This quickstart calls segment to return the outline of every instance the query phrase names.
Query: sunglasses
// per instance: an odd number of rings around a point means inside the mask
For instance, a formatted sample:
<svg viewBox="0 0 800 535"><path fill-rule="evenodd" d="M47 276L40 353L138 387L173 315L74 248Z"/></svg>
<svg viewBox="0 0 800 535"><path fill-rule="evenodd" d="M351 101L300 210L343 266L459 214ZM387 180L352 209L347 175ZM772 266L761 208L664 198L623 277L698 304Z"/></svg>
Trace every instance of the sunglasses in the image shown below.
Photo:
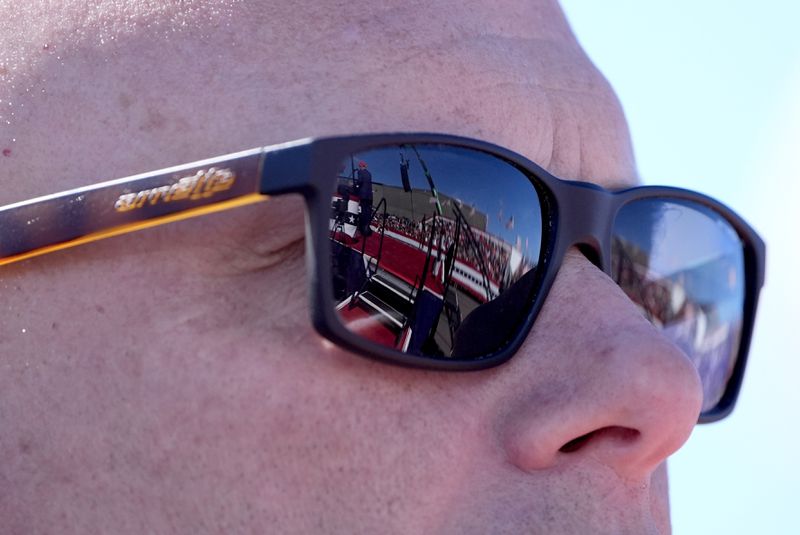
<svg viewBox="0 0 800 535"><path fill-rule="evenodd" d="M304 140L264 147L103 183L0 207L0 265L116 235L264 200L285 193L302 193L307 205L307 252L313 325L320 334L340 346L362 355L402 365L444 370L483 370L508 360L521 346L544 302L567 250L574 246L617 283L644 315L693 362L702 380L704 398L700 422L719 420L733 409L741 384L765 267L765 245L752 228L726 206L699 193L671 187L636 187L613 192L591 184L560 180L526 158L495 145L471 139L437 134L380 134Z"/></svg>

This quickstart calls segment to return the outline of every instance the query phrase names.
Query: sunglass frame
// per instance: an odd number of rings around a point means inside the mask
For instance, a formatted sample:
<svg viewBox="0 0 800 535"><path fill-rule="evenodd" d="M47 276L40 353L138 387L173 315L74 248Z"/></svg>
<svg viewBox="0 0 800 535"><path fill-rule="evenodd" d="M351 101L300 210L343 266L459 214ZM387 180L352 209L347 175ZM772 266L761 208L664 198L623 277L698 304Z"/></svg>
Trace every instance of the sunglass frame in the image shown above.
<svg viewBox="0 0 800 535"><path fill-rule="evenodd" d="M752 227L725 205L703 194L684 189L664 186L641 186L612 191L590 183L559 179L532 161L512 151L490 143L452 135L421 133L398 133L322 138L285 145L265 155L260 193L270 195L297 193L303 195L307 204L307 237L306 246L312 322L319 333L336 344L357 354L400 365L440 370L463 371L487 369L505 362L517 352L529 333L543 305L566 253L575 245L599 268L611 276L611 235L616 214L623 206L632 201L651 198L691 201L709 208L727 220L738 234L743 246L745 278L745 292L742 331L737 360L725 392L718 405L700 415L700 423L716 421L728 415L733 409L741 387L752 335L759 294L764 281L765 261L765 244ZM331 244L329 233L330 201L341 162L352 154L375 148L410 144L435 144L475 150L505 160L525 174L540 193L543 218L543 235L537 287L530 309L516 333L501 350L481 358L465 360L436 358L402 352L365 339L348 330L339 319L335 309L330 258Z"/></svg>

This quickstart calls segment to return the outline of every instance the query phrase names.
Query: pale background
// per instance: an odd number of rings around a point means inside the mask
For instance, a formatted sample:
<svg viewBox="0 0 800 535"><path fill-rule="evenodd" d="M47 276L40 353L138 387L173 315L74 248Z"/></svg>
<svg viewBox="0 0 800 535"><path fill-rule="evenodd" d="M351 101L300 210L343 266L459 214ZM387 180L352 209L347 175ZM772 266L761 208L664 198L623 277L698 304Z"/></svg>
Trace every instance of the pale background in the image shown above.
<svg viewBox="0 0 800 535"><path fill-rule="evenodd" d="M721 199L747 218L767 242L768 260L767 277L743 389L737 408L726 421L698 427L686 446L670 460L671 492L674 531L677 535L750 534L800 534L800 432L800 390L797 386L800 373L800 214L800 2L789 0L672 0L666 3L629 0L561 0L580 42L615 88L623 103L632 131L639 169L645 183L689 186Z"/></svg>

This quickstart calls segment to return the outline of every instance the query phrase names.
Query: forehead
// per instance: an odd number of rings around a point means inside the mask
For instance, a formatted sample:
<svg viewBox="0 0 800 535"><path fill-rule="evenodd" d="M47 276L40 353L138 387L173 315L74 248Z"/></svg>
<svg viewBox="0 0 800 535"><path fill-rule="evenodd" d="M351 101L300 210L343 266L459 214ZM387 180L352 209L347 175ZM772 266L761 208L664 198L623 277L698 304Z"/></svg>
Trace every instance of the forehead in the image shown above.
<svg viewBox="0 0 800 535"><path fill-rule="evenodd" d="M317 3L298 8L232 0L228 2L105 2L90 8L82 2L70 3L59 18L10 6L15 24L0 40L10 53L0 71L3 127L0 134L1 203L261 145L310 136L383 131L433 131L476 137L514 149L560 176L614 186L633 182L635 175L625 120L613 93L576 44L559 9L550 2L506 3L505 10L490 9L483 3L455 11L447 2L411 9L398 2L350 2L342 11Z"/></svg>

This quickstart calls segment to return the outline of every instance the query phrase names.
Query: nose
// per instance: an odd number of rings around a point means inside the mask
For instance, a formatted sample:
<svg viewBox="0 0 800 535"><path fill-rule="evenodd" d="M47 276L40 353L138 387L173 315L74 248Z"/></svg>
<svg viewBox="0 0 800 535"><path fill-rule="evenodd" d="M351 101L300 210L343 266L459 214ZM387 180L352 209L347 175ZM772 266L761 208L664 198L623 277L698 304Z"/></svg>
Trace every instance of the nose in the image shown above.
<svg viewBox="0 0 800 535"><path fill-rule="evenodd" d="M702 390L698 374L688 358L647 321L614 282L576 251L570 251L565 259L535 326L519 353L509 363L508 376L518 394L510 401L502 434L507 456L513 464L526 471L542 470L588 457L611 468L621 477L632 480L648 477L658 465L685 442L697 421L702 403Z"/></svg>

